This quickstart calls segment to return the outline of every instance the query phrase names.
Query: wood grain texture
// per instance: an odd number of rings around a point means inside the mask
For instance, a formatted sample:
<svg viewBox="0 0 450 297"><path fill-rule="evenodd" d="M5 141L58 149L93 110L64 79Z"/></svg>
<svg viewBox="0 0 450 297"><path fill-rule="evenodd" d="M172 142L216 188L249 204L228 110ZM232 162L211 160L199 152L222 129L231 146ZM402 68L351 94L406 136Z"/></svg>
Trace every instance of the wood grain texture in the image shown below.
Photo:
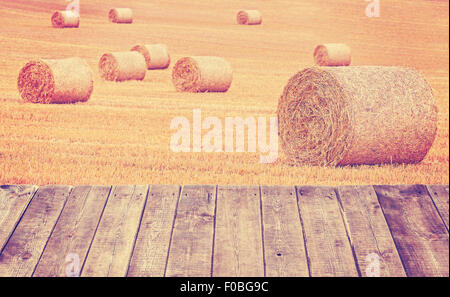
<svg viewBox="0 0 450 297"><path fill-rule="evenodd" d="M212 252L214 229L216 186L210 185L196 185L194 186L184 186L182 189L178 206L169 254L166 272L166 276L179 276L202 277L211 276L211 270Z"/></svg>
<svg viewBox="0 0 450 297"><path fill-rule="evenodd" d="M262 234L260 196L260 191L258 186L218 186L214 252L213 263L213 276L222 277L261 277L265 276Z"/></svg>
<svg viewBox="0 0 450 297"><path fill-rule="evenodd" d="M110 195L91 247L81 274L83 276L102 276L107 277L126 276L141 217L148 191L148 186L117 186L113 188Z"/></svg>
<svg viewBox="0 0 450 297"><path fill-rule="evenodd" d="M45 249L33 275L39 277L50 277L77 276L80 274L82 265L85 259L106 203L111 187L103 186L80 186L74 188L69 197Z"/></svg>
<svg viewBox="0 0 450 297"><path fill-rule="evenodd" d="M414 185L412 186L374 186L397 247L405 268L407 275L416 277L423 276L449 276L449 236L448 232L428 194L426 187L422 185Z"/></svg>
<svg viewBox="0 0 450 297"><path fill-rule="evenodd" d="M0 251L2 250L15 227L18 223L26 208L33 197L37 189L37 186L25 185L4 185L0 187Z"/></svg>
<svg viewBox="0 0 450 297"><path fill-rule="evenodd" d="M41 255L58 218L71 191L71 187L67 186L44 186L39 188L17 227L0 255L0 276L22 277L31 276Z"/></svg>
<svg viewBox="0 0 450 297"><path fill-rule="evenodd" d="M339 206L334 189L329 187L318 187L307 186L303 187L297 187L298 203L300 214L303 224L311 276L315 277L336 276L358 276L356 265L343 220L339 210Z"/></svg>
<svg viewBox="0 0 450 297"><path fill-rule="evenodd" d="M271 277L305 277L309 276L308 266L305 247L304 236L298 211L295 186L261 186L263 228L264 234L264 243L266 270L266 276Z"/></svg>
<svg viewBox="0 0 450 297"><path fill-rule="evenodd" d="M375 192L372 186L345 186L336 188L341 204L343 214L351 241L362 276L401 277L406 276L403 266L394 242L380 206Z"/></svg>
<svg viewBox="0 0 450 297"><path fill-rule="evenodd" d="M442 219L446 227L448 231L449 229L449 186L447 185L428 185L427 188L429 193L435 204Z"/></svg>
<svg viewBox="0 0 450 297"><path fill-rule="evenodd" d="M160 277L164 276L169 247L172 231L174 218L177 204L180 192L180 186L170 185L152 185L150 189L146 205L140 227L129 269L128 276L135 277Z"/></svg>
<svg viewBox="0 0 450 297"><path fill-rule="evenodd" d="M65 276L69 267L70 276L76 275L75 262L82 266L81 276L308 276L366 276L376 274L373 255L380 257L380 276L449 276L449 251L448 216L448 186L345 186L334 189L329 187L229 186L185 186L180 192L180 186L118 186L113 188L98 186L48 186L39 188L31 186L0 186L0 227L6 243L0 254L0 276Z"/></svg>

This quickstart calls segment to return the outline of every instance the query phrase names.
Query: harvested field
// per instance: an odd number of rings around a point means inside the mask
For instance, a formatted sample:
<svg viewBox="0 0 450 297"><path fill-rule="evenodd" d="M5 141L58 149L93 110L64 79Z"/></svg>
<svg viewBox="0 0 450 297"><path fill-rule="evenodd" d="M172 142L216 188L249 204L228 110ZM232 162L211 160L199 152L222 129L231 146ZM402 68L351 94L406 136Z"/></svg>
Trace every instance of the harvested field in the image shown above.
<svg viewBox="0 0 450 297"><path fill-rule="evenodd" d="M131 0L125 4L133 10L133 24L119 25L110 23L107 18L110 7L122 7L123 1L81 1L81 20L79 29L55 30L49 22L52 12L64 9L67 4L64 0L18 0L0 2L1 23L0 35L0 184L284 184L288 185L303 184L449 184L449 27L448 2L417 0L382 0L381 18L368 18L365 14L366 2L362 0L246 1L245 7L258 9L265 18L261 26L241 26L236 23L236 14L243 6L242 1L234 0L153 1ZM438 127L436 139L429 153L421 163L412 165L394 165L329 168L309 166L289 166L280 147L279 160L273 164L259 164L259 153L173 153L169 147L171 137L175 131L169 129L173 117L183 116L192 121L193 109L200 108L204 117L276 117L278 100L290 77L301 70L314 65L313 52L316 45L325 43L346 43L352 50L352 65L408 66L421 72L434 90L438 112ZM48 105L23 103L17 88L18 72L28 61L71 58L84 58L94 72L94 91L88 102L68 105ZM99 58L105 53L127 51L135 44L165 43L169 49L173 63L168 69L148 71L143 81L111 82L101 79L98 69ZM173 65L181 58L190 56L216 56L226 58L233 70L233 82L227 93L180 93L174 88L171 77Z"/></svg>

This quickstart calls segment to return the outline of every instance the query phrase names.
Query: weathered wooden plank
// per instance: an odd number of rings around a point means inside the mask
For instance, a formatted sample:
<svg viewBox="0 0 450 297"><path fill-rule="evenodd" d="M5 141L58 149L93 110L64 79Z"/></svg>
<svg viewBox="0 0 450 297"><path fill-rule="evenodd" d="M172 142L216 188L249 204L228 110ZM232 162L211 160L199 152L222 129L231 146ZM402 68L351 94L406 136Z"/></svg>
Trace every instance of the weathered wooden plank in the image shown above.
<svg viewBox="0 0 450 297"><path fill-rule="evenodd" d="M258 186L218 186L217 195L215 238L213 263L213 276L222 277L264 277L264 262L261 219L260 190Z"/></svg>
<svg viewBox="0 0 450 297"><path fill-rule="evenodd" d="M184 186L181 193L178 205L166 272L166 276L178 276L201 277L211 276L211 270L212 252L214 229L216 186L208 185L197 185L193 186Z"/></svg>
<svg viewBox="0 0 450 297"><path fill-rule="evenodd" d="M106 186L80 186L73 189L69 197L45 249L33 275L38 277L63 276L79 276L83 264L92 241L111 188Z"/></svg>
<svg viewBox="0 0 450 297"><path fill-rule="evenodd" d="M33 197L37 189L37 186L23 185L24 186L16 185L2 185L0 188L0 251L2 250L13 231L23 214L26 208Z"/></svg>
<svg viewBox="0 0 450 297"><path fill-rule="evenodd" d="M406 276L403 266L394 242L380 206L375 192L372 186L345 186L337 188L337 193L341 202L343 215L347 226L349 236L351 240L362 276L401 277Z"/></svg>
<svg viewBox="0 0 450 297"><path fill-rule="evenodd" d="M180 187L173 185L152 185L150 189L139 232L128 272L128 276L135 277L163 277L165 272L166 264L176 208L180 192Z"/></svg>
<svg viewBox="0 0 450 297"><path fill-rule="evenodd" d="M449 276L449 234L429 196L426 187L421 185L415 185L413 186L375 186L374 188L377 193L379 200L390 228L401 258L408 276Z"/></svg>
<svg viewBox="0 0 450 297"><path fill-rule="evenodd" d="M449 186L447 185L428 185L427 188L429 193L435 204L442 219L446 226L447 230L449 230Z"/></svg>
<svg viewBox="0 0 450 297"><path fill-rule="evenodd" d="M340 212L336 194L333 188L327 187L318 187L306 186L304 187L297 187L298 203L300 214L304 229L307 250L309 261L309 267L311 276L358 276L356 265L343 220Z"/></svg>
<svg viewBox="0 0 450 297"><path fill-rule="evenodd" d="M305 277L309 275L303 232L298 211L295 187L287 186L261 186L262 206L262 213L264 236L264 243L266 270L266 276L271 277Z"/></svg>
<svg viewBox="0 0 450 297"><path fill-rule="evenodd" d="M111 192L89 252L84 266L81 273L82 276L94 276L107 277L126 276L127 271L141 217L148 191L148 186L116 186Z"/></svg>
<svg viewBox="0 0 450 297"><path fill-rule="evenodd" d="M30 203L20 222L0 255L0 276L22 277L31 276L41 255L58 218L71 191L71 187L67 186L44 186L39 188L33 199Z"/></svg>

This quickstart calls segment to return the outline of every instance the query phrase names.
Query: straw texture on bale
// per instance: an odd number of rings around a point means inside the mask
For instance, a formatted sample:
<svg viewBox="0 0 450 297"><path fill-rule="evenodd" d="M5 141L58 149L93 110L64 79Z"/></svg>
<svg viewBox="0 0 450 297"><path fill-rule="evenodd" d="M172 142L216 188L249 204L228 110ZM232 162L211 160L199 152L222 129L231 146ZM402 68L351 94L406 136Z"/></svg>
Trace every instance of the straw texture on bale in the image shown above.
<svg viewBox="0 0 450 297"><path fill-rule="evenodd" d="M18 87L21 97L27 102L48 104L53 103L71 103L88 101L93 91L93 82L92 73L89 67L85 61L79 58L71 58L59 60L41 60L28 62L20 71L18 79Z"/></svg>
<svg viewBox="0 0 450 297"><path fill-rule="evenodd" d="M232 70L230 65L224 58L209 56L198 56L196 57L186 57L178 60L173 69L172 78L175 87L177 91L192 92L226 92L232 84Z"/></svg>
<svg viewBox="0 0 450 297"><path fill-rule="evenodd" d="M333 43L335 44L325 44L317 46L314 52L314 58L316 65L321 66L349 66L351 63L351 48L344 44Z"/></svg>
<svg viewBox="0 0 450 297"><path fill-rule="evenodd" d="M133 21L133 14L132 9L128 8L114 8L109 10L109 20L114 23L132 23Z"/></svg>
<svg viewBox="0 0 450 297"><path fill-rule="evenodd" d="M78 28L79 26L80 18L78 13L74 11L58 11L53 14L51 19L52 23L52 26L56 28Z"/></svg>
<svg viewBox="0 0 450 297"><path fill-rule="evenodd" d="M237 13L237 23L243 25L258 25L262 23L262 17L261 13L257 10L242 10Z"/></svg>
<svg viewBox="0 0 450 297"><path fill-rule="evenodd" d="M416 71L400 67L363 66L365 67L315 67L303 70L290 79L279 101L278 108L279 131L283 150L292 163L303 165L341 166L348 165L367 165L391 163L418 163L426 156L436 136L437 124L437 113L432 90L423 77Z"/></svg>
<svg viewBox="0 0 450 297"><path fill-rule="evenodd" d="M134 51L127 52L117 52L104 54L100 59L99 64L99 71L102 78L109 81L143 80L146 74L147 68L144 56L138 52Z"/></svg>
<svg viewBox="0 0 450 297"><path fill-rule="evenodd" d="M167 69L170 64L170 56L168 52L167 46L162 44L154 44L150 45L136 45L130 50L140 52L144 56L147 65L147 69L151 70L152 69Z"/></svg>

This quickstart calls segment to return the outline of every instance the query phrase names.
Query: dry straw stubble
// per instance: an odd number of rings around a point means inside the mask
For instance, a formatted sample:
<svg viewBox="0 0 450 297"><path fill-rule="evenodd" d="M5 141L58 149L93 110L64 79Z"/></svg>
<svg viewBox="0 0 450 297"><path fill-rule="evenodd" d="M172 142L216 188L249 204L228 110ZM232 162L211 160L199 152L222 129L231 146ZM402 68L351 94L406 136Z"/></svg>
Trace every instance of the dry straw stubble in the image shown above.
<svg viewBox="0 0 450 297"><path fill-rule="evenodd" d="M145 78L147 67L144 56L138 52L134 51L129 51L127 52L119 52L107 53L103 55L100 59L99 64L99 71L102 78L108 81L142 80Z"/></svg>
<svg viewBox="0 0 450 297"><path fill-rule="evenodd" d="M68 58L70 59L52 60L41 60L28 62L20 71L18 79L18 88L21 96L25 101L35 103L67 103L84 102L89 99L93 91L93 82L92 73L89 67L85 61L79 58Z"/></svg>
<svg viewBox="0 0 450 297"><path fill-rule="evenodd" d="M149 45L136 45L130 50L140 52L144 56L147 65L147 69L151 70L152 69L165 69L169 67L170 63L170 56L166 45L162 44L153 44Z"/></svg>
<svg viewBox="0 0 450 297"><path fill-rule="evenodd" d="M314 52L314 58L316 65L321 66L349 66L351 63L351 51L350 47L345 44L337 43L331 43L329 44L323 44L317 46Z"/></svg>
<svg viewBox="0 0 450 297"><path fill-rule="evenodd" d="M279 131L283 150L292 163L303 165L318 165L333 166L394 163L418 163L426 156L435 139L437 127L437 109L435 105L432 90L423 77L417 71L400 67L362 66L360 67L316 67L303 70L290 79L279 101L278 109Z"/></svg>
<svg viewBox="0 0 450 297"><path fill-rule="evenodd" d="M173 83L177 91L190 92L225 92L230 88L232 81L232 69L229 63L223 58L211 56L195 56L193 57L186 57L178 60L173 69L172 76Z"/></svg>
<svg viewBox="0 0 450 297"><path fill-rule="evenodd" d="M70 11L69 10L65 11L58 11L54 12L51 19L52 25L53 27L58 28L78 28L79 26L80 21L80 17L78 13L74 11Z"/></svg>
<svg viewBox="0 0 450 297"><path fill-rule="evenodd" d="M258 25L262 23L262 16L259 10L242 10L237 13L237 23L243 25Z"/></svg>
<svg viewBox="0 0 450 297"><path fill-rule="evenodd" d="M128 8L111 8L109 12L109 20L114 23L118 23L123 24L121 23L129 24L133 22L133 13L132 9Z"/></svg>

